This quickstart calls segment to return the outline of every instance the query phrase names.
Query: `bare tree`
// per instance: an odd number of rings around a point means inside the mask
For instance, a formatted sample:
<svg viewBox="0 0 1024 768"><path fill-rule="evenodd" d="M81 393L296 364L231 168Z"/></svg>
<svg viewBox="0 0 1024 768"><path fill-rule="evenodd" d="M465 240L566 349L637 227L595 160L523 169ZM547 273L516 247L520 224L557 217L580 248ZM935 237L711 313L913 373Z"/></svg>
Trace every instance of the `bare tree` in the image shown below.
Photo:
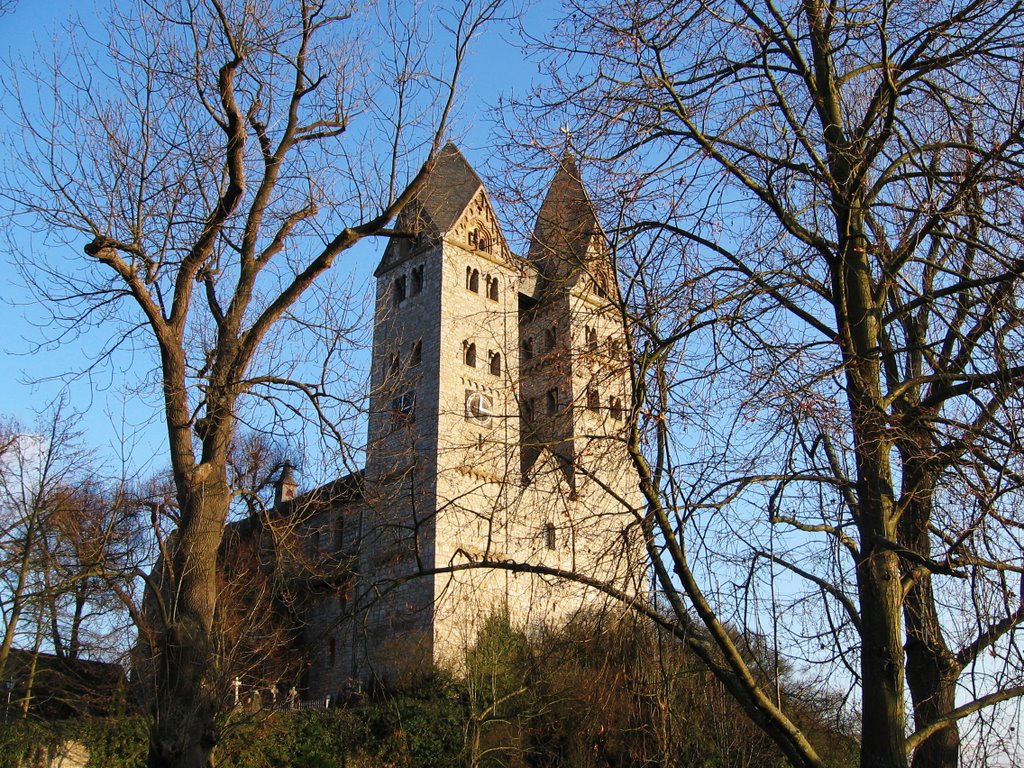
<svg viewBox="0 0 1024 768"><path fill-rule="evenodd" d="M995 756L1000 729L984 727L996 704L1024 694L1018 639L1024 612L1021 547L1021 378L1024 373L1021 302L1022 49L1024 6L1016 2L894 3L627 2L576 2L546 50L554 78L516 132L570 122L573 146L595 174L595 201L608 211L624 286L623 317L631 329L635 391L629 443L644 496L647 549L678 634L687 638L753 720L799 765L822 765L822 759L726 627L769 628L775 653L837 679L847 677L862 724L861 766L956 766L964 727Z"/></svg>
<svg viewBox="0 0 1024 768"><path fill-rule="evenodd" d="M11 650L18 645L52 653L58 657L74 660L87 656L117 659L128 649L124 641L131 614L124 600L131 600L137 585L136 557L144 557L135 520L119 492L120 484L107 479L95 458L84 446L73 425L75 419L58 408L37 428L29 432L12 421L5 426L0 455L0 563L4 577L0 583L0 607L3 617L3 633L0 645L0 677L4 672Z"/></svg>
<svg viewBox="0 0 1024 768"><path fill-rule="evenodd" d="M237 422L262 413L247 396L265 394L271 404L288 388L300 395L287 401L325 426L330 420L316 368L310 378L290 351L308 361L308 352L289 342L301 332L320 330L330 295L316 290L339 257L365 237L386 234L389 222L417 191L445 134L469 40L497 10L498 1L455 3L422 19L398 4L365 9L312 0L291 3L210 1L137 4L108 20L109 38L55 53L12 86L21 106L21 124L14 138L22 161L3 183L11 211L50 237L51 257L25 256L25 274L67 339L98 325L109 333L105 356L130 348L150 361L145 379L160 398L179 515L178 527L169 540L157 642L160 651L149 762L153 766L205 766L217 740L215 716L220 703L208 685L217 599L217 557L230 504L228 458ZM444 55L429 47L432 35L444 37ZM89 241L78 259L69 251L84 240Z"/></svg>

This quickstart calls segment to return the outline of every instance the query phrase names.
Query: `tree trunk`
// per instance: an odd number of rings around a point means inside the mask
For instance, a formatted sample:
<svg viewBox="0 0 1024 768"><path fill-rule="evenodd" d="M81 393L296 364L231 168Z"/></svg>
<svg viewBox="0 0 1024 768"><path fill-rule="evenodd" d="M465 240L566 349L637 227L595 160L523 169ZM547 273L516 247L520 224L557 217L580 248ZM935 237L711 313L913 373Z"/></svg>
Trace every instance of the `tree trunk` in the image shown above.
<svg viewBox="0 0 1024 768"><path fill-rule="evenodd" d="M217 557L228 508L229 496L224 465L214 468L207 464L197 467L186 479L186 487L179 492L182 502L182 522L174 543L173 566L164 595L169 621L158 634L159 659L157 666L155 717L151 733L148 768L208 768L217 738L215 717L221 706L219 687L211 674L213 670L211 641L217 590Z"/></svg>
<svg viewBox="0 0 1024 768"><path fill-rule="evenodd" d="M862 215L855 188L836 203L841 256L832 267L834 305L846 372L847 395L856 462L856 519L862 548L857 571L861 623L862 727L860 768L907 768L904 702L904 667L902 635L902 584L899 557L879 540L891 542L898 538L890 452L892 445L886 410L882 404L880 358L880 310L877 306ZM837 177L845 182L851 178L850 163L837 151Z"/></svg>
<svg viewBox="0 0 1024 768"><path fill-rule="evenodd" d="M906 595L904 610L907 628L906 662L907 680L913 702L915 726L920 728L951 712L955 707L956 682L959 678L960 666L944 642L935 608L930 575L923 575ZM915 752L912 764L913 768L958 768L961 735L955 722L937 731L921 743Z"/></svg>
<svg viewBox="0 0 1024 768"><path fill-rule="evenodd" d="M904 616L907 631L906 658L907 681L913 704L915 727L920 728L955 709L956 684L962 668L949 649L942 632L932 587L932 574L922 569L905 597ZM900 525L900 544L924 558L931 561L931 545L929 530L935 473L927 468L927 434L920 434L903 446L904 486L908 498ZM914 755L912 768L957 768L959 763L960 737L958 725L952 724L934 733L919 746Z"/></svg>

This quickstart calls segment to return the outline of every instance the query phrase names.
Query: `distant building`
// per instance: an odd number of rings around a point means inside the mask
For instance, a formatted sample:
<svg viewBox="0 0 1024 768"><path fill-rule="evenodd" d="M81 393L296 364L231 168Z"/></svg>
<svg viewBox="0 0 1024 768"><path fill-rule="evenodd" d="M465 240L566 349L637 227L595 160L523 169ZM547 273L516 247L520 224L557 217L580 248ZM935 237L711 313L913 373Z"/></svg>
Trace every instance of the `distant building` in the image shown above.
<svg viewBox="0 0 1024 768"><path fill-rule="evenodd" d="M600 593L554 577L512 568L457 570L471 563L523 564L583 574L633 595L643 595L645 570L638 551L637 486L623 441L626 410L631 401L622 320L613 303L619 291L602 232L572 158L562 160L542 205L527 257L511 253L480 179L451 143L442 150L427 185L401 213L378 268L366 470L293 499L296 485L289 469L279 491L283 513L305 509L298 537L311 574L302 623L307 666L306 696L332 697L373 681L396 682L436 665L458 669L483 619L495 611L506 612L514 624L528 628L561 624L581 608L604 604Z"/></svg>
<svg viewBox="0 0 1024 768"><path fill-rule="evenodd" d="M107 716L122 712L126 705L127 679L123 668L119 664L71 658L48 653L11 649L0 688L0 704L5 710L4 720L20 717L26 710L30 717L51 720L85 716Z"/></svg>

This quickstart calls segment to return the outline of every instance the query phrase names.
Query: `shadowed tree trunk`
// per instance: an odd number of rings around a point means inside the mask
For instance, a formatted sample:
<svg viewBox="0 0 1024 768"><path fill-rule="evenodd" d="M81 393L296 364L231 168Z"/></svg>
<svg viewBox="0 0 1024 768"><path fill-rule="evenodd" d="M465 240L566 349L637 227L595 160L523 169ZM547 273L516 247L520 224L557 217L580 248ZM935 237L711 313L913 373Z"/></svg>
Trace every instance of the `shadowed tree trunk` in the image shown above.
<svg viewBox="0 0 1024 768"><path fill-rule="evenodd" d="M229 699L212 675L213 625L217 604L217 555L231 503L227 457L240 417L278 428L283 414L298 413L330 434L338 430L339 398L325 372L345 367L342 361L308 367L307 350L291 347L297 335L307 331L326 357L347 345L343 329L331 326L332 303L310 295L344 253L365 238L392 234L387 225L418 190L444 137L468 43L499 8L499 0L466 0L430 10L432 27L410 7L340 8L322 0L247 2L208 0L198 3L124 3L111 13L108 45L40 56L37 71L25 70L9 90L21 107L21 126L7 138L20 148L21 164L8 172L3 185L11 210L66 243L50 261L36 253L24 258L24 273L58 326L74 334L96 324L109 333L108 360L119 373L117 355L123 344L153 362L143 379L161 398L179 517L177 528L167 541L154 614L155 694L149 765L182 768L206 766L217 741L216 716ZM68 255L89 239L78 261Z"/></svg>

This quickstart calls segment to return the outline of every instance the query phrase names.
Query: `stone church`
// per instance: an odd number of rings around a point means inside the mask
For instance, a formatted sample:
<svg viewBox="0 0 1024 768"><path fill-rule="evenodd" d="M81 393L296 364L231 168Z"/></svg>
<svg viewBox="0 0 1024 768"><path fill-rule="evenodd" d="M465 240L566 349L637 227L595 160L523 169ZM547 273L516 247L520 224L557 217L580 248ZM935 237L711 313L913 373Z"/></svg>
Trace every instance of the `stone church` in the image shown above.
<svg viewBox="0 0 1024 768"><path fill-rule="evenodd" d="M528 631L563 623L579 610L600 610L608 599L598 590L558 577L567 571L642 600L645 576L638 519L639 496L624 444L625 413L631 400L622 317L615 308L619 288L595 213L572 158L563 158L542 204L526 257L510 251L482 181L451 143L442 150L426 186L400 214L377 270L366 470L295 498L295 483L287 469L278 487L280 511L296 516L311 578L302 624L307 666L306 697L332 698L372 682L395 683L437 665L458 671L484 619L497 611Z"/></svg>

